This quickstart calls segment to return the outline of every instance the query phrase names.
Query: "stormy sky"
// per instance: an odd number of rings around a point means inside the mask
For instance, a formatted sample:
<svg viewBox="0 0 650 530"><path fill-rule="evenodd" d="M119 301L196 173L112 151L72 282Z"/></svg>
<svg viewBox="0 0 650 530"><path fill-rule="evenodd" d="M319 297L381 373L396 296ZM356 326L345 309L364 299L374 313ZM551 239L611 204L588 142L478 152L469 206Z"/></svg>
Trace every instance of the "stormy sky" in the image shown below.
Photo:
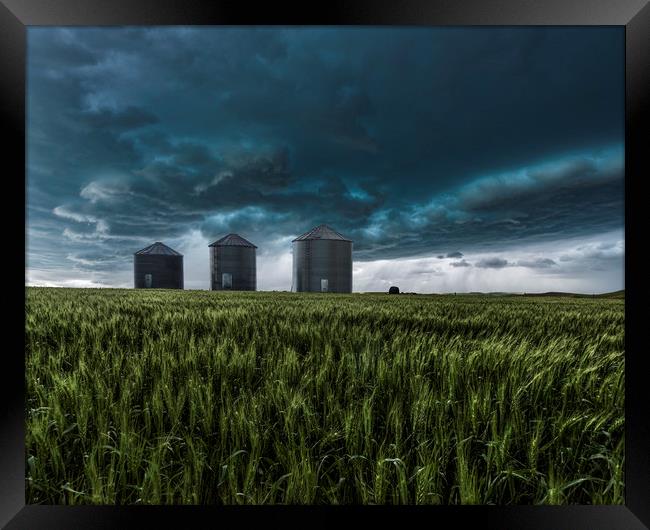
<svg viewBox="0 0 650 530"><path fill-rule="evenodd" d="M208 244L233 231L258 245L258 290L291 289L291 239L324 222L354 241L354 291L384 291L391 285L417 292L492 291L531 292L551 291L602 292L624 288L624 32L619 27L457 28L276 28L172 27L76 28L28 27L26 283L30 285L131 287L133 252L160 240L185 255L185 288L209 289Z"/></svg>

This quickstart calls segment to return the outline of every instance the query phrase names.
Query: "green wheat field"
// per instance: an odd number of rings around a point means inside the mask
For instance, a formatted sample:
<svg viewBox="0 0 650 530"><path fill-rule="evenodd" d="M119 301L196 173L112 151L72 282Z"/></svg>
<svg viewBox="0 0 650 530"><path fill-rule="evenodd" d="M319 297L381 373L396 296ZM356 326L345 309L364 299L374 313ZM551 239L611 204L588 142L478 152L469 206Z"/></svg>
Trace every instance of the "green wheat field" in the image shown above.
<svg viewBox="0 0 650 530"><path fill-rule="evenodd" d="M72 504L623 504L624 496L624 297L554 297L466 295L303 294L272 292L230 293L202 291L30 288L26 288L26 455L26 493L27 503Z"/></svg>

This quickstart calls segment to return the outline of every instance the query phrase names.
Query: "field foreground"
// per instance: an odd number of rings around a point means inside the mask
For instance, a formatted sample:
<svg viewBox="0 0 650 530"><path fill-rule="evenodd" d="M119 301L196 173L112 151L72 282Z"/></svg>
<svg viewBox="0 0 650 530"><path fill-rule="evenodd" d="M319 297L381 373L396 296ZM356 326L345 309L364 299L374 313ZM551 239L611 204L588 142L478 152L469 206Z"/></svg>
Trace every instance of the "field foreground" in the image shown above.
<svg viewBox="0 0 650 530"><path fill-rule="evenodd" d="M622 504L624 500L624 299L494 296L243 293L26 288L26 494L28 503L87 504L379 503L444 504Z"/></svg>

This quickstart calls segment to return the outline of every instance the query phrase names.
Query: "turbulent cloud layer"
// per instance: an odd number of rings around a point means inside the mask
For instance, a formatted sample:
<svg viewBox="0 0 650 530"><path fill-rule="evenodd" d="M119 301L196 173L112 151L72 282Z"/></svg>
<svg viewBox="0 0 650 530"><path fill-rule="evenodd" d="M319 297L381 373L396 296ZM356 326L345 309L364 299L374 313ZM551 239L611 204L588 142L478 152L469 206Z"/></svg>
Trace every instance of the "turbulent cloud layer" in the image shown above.
<svg viewBox="0 0 650 530"><path fill-rule="evenodd" d="M614 268L610 255L616 242L604 236L623 230L624 124L623 31L619 28L277 28L155 27L149 28L28 28L27 257L29 283L72 285L130 285L132 252L161 239L185 254L186 287L207 288L207 244L229 232L238 232L258 245L259 288L290 288L290 239L325 221L354 241L355 261L364 272L355 273L355 289L375 290L383 286L379 277L367 279L368 271L389 270L377 264L426 260L409 269L417 290L455 289L449 281L461 273L489 277L499 271L523 275L531 285L553 276L559 282L581 247L589 248L591 264L611 271L607 285L622 287L621 253ZM521 248L562 247L567 240L577 244L562 254L521 255ZM582 272L587 280L606 277L593 267Z"/></svg>

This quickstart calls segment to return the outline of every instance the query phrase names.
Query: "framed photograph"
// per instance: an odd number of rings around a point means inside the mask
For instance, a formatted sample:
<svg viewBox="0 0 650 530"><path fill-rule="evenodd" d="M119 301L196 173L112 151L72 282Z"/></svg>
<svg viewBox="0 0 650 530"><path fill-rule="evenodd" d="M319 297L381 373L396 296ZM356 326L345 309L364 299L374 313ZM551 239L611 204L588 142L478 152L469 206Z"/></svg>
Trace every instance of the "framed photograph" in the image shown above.
<svg viewBox="0 0 650 530"><path fill-rule="evenodd" d="M13 251L6 250L7 270L25 271L25 287L11 284L12 308L4 359L0 486L0 524L7 528L203 527L216 524L335 524L353 519L363 522L481 526L499 529L639 529L650 527L650 433L645 394L641 252L643 179L647 172L648 94L650 90L650 7L646 0L545 2L473 1L344 2L287 8L221 2L0 0L0 109L5 132L8 231L21 216L26 226Z"/></svg>

